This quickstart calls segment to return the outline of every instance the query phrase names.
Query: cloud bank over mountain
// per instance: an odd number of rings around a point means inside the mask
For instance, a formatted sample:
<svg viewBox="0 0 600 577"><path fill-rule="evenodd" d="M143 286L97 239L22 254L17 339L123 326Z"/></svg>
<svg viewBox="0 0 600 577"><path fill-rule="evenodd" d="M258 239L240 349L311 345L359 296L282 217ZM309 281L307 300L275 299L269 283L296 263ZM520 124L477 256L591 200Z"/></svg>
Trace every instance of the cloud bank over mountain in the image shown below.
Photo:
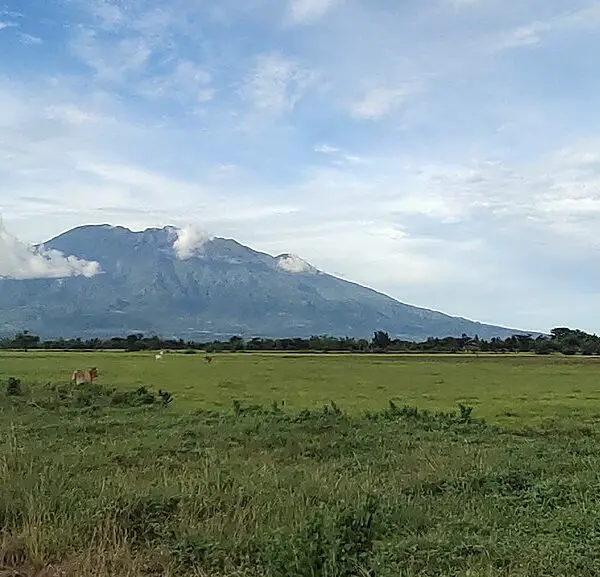
<svg viewBox="0 0 600 577"><path fill-rule="evenodd" d="M57 250L45 248L43 245L35 246L25 244L7 230L0 219L0 277L4 278L19 279L59 278L78 276L89 278L102 272L97 262L84 260L71 255L66 255Z"/></svg>
<svg viewBox="0 0 600 577"><path fill-rule="evenodd" d="M179 259L184 260L191 258L202 246L204 244L211 239L211 236L202 231L196 227L189 225L181 229L177 229L176 233L177 237L173 245L173 246Z"/></svg>

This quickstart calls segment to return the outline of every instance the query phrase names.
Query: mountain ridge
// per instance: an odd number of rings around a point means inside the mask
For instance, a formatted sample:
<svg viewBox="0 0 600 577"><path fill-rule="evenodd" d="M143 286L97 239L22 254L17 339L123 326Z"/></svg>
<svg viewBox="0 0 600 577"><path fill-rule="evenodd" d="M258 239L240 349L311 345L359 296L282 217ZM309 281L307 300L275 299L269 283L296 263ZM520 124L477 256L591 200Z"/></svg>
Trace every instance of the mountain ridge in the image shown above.
<svg viewBox="0 0 600 577"><path fill-rule="evenodd" d="M172 226L133 231L125 227L103 224L79 226L64 232L37 246L99 264L101 273L87 279L79 276L56 279L0 279L0 314L5 319L0 331L4 333L27 329L44 337L105 336L134 331L187 339L239 335L247 337L297 337L325 334L336 336L370 337L375 330L383 330L398 338L413 340L466 334L483 338L540 333L490 325L407 304L381 292L319 270L297 255L282 253L276 256L247 247L234 239L188 235Z"/></svg>

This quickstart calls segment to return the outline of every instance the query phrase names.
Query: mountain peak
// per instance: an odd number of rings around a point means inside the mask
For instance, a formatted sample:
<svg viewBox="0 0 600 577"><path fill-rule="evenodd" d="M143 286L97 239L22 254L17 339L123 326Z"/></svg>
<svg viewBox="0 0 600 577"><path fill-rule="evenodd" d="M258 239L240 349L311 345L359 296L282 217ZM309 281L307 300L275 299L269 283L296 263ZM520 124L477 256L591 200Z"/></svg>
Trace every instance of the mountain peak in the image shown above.
<svg viewBox="0 0 600 577"><path fill-rule="evenodd" d="M524 332L486 325L405 304L368 288L337 278L319 270L297 255L287 252L275 256L255 250L232 239L208 236L193 228L168 226L136 232L121 226L89 225L72 229L45 243L47 251L59 251L70 264L85 261L98 263L103 273L91 277L68 275L59 282L49 277L26 280L0 280L0 333L26 329L49 338L64 336L102 336L140 332L151 332L182 338L202 338L238 334L244 336L286 337L322 334L368 338L378 329L400 338L421 340L428 337L458 336L464 333L481 337L506 336Z"/></svg>

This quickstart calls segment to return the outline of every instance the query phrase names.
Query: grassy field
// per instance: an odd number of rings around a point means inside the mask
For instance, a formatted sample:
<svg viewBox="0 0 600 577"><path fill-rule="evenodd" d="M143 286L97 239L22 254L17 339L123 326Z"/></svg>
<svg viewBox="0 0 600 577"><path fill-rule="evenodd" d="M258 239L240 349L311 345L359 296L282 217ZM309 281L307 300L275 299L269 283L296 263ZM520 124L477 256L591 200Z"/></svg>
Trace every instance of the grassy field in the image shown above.
<svg viewBox="0 0 600 577"><path fill-rule="evenodd" d="M161 361L156 361L153 353L104 352L100 353L17 352L0 354L0 381L16 375L26 383L68 383L73 369L97 366L100 374L98 382L113 386L134 388L140 385L164 388L177 395L179 409L210 408L230 408L234 398L246 404L266 404L284 401L287 407L298 409L320 407L333 401L345 410L355 414L368 409L384 409L389 401L436 410L454 409L459 403L473 405L477 414L495 423L537 424L558 419L594 419L600 415L600 359L593 357L490 355L476 358L472 355L405 356L395 355L358 355L226 354L213 356L214 361L207 366L203 354L190 355L170 353Z"/></svg>
<svg viewBox="0 0 600 577"><path fill-rule="evenodd" d="M590 576L600 574L600 367L594 358L540 357L215 355L211 366L199 355L168 354L160 363L151 354L30 352L0 354L0 575L155 576L335 577L364 576ZM68 385L72 369L97 366L101 374L96 387ZM169 404L154 394L160 388L174 395ZM12 376L21 379L21 386L3 384Z"/></svg>

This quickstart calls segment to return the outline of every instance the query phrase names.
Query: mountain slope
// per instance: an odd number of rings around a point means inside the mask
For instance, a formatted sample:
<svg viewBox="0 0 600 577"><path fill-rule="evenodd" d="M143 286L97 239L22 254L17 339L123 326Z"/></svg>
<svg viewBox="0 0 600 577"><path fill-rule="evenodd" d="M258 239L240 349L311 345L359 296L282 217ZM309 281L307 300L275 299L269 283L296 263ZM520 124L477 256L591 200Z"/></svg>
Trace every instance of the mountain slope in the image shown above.
<svg viewBox="0 0 600 577"><path fill-rule="evenodd" d="M92 278L74 277L60 279L0 280L0 311L3 321L2 332L9 333L26 328L47 338L62 336L106 336L139 331L177 337L199 339L238 334L246 336L305 336L323 334L370 337L374 330L384 330L397 337L410 339L467 334L488 338L523 332L482 324L405 304L375 291L321 272L298 257L287 254L276 257L250 249L230 239L216 238L204 242L190 259L178 259L174 246L179 232L172 227L134 232L122 227L99 225L78 227L45 243L45 247L99 263L103 272Z"/></svg>

